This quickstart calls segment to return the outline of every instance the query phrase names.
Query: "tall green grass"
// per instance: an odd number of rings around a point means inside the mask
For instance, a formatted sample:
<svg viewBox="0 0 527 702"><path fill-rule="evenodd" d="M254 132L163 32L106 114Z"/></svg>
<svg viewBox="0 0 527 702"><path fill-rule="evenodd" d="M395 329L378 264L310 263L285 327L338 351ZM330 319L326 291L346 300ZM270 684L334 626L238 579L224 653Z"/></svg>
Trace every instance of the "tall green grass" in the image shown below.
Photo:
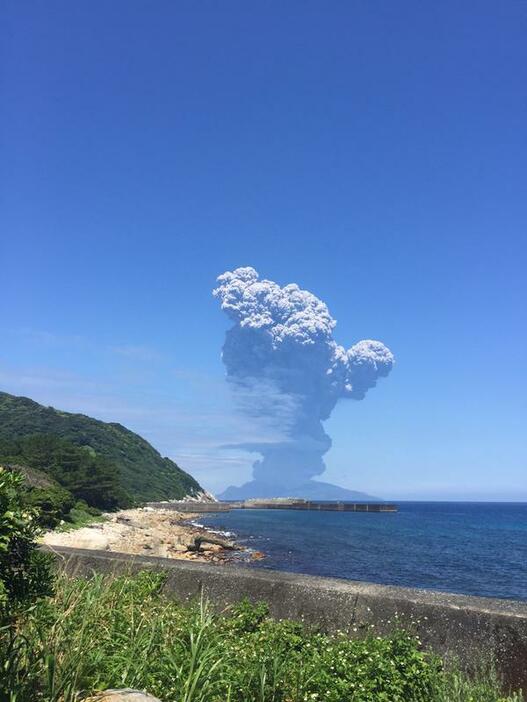
<svg viewBox="0 0 527 702"><path fill-rule="evenodd" d="M81 694L112 687L128 687L147 690L165 702L493 702L504 699L520 702L521 696L500 698L498 683L491 674L472 682L456 670L444 671L439 660L422 652L415 637L401 630L388 637L369 636L361 640L351 640L344 635L330 636L306 631L299 623L270 620L265 606L242 603L219 616L204 601L183 606L162 595L163 575L145 572L135 576L113 578L96 576L88 580L58 577L55 597L36 605L15 625L0 631L1 699L10 702L72 702L81 698Z"/></svg>

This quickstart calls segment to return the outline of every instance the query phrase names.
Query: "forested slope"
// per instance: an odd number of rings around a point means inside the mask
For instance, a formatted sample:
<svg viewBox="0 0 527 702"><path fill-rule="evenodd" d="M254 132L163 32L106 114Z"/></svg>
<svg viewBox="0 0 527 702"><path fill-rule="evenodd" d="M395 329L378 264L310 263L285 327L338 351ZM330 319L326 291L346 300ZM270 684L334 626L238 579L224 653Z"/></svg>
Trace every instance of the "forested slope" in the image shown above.
<svg viewBox="0 0 527 702"><path fill-rule="evenodd" d="M27 440L19 451L15 445L6 445L6 441L21 444L17 440L44 435L47 439L40 439L52 453L55 469L49 472L62 484L60 470L67 474L67 465L60 467L57 456L62 452L66 462L68 451L66 445L48 447L50 436L81 448L85 454L93 459L89 468L85 462L83 471L93 470L94 481L101 475L106 481L113 470L120 488L137 501L176 499L195 494L201 490L199 483L171 460L163 457L143 438L118 423L106 423L84 415L65 412L41 405L31 399L0 392L0 439L3 445L1 453L13 458L28 451L37 451L37 445L27 446ZM33 467L45 470L47 466L32 462ZM68 459L78 463L78 456L73 456L74 450Z"/></svg>

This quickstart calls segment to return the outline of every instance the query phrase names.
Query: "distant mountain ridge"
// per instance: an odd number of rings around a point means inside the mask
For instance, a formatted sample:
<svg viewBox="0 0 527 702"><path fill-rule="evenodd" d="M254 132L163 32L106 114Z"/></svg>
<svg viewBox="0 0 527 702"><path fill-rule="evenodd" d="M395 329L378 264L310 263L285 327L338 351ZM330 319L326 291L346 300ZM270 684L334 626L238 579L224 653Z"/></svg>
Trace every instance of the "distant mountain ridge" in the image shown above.
<svg viewBox="0 0 527 702"><path fill-rule="evenodd" d="M40 434L52 435L68 441L114 463L118 467L123 489L138 501L181 499L188 495L196 496L203 491L198 482L170 459L162 456L146 440L118 423L108 423L80 414L70 413L44 406L26 397L19 397L0 391L0 439L13 440Z"/></svg>
<svg viewBox="0 0 527 702"><path fill-rule="evenodd" d="M264 483L260 481L253 480L241 486L230 486L217 497L221 500L240 500L254 498L270 498L287 497L302 498L310 500L334 500L364 502L383 502L380 498L358 491L350 490L333 484L320 481L310 480L300 484L286 487Z"/></svg>

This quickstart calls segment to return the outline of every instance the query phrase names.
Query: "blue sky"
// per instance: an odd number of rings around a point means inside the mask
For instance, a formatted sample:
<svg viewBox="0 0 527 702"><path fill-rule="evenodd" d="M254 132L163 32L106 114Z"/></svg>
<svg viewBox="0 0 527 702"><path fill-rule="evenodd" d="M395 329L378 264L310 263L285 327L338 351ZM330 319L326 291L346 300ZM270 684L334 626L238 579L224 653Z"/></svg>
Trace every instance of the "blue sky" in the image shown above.
<svg viewBox="0 0 527 702"><path fill-rule="evenodd" d="M121 422L145 436L214 491L249 478L252 456L219 448L251 434L250 422L236 414L224 382L220 351L227 322L210 293L217 274L245 264L281 284L295 282L324 299L338 323L334 338L347 347L362 338L381 339L396 353L397 367L362 402L342 401L325 427L334 440L323 479L390 498L527 499L526 322L527 6L522 2L279 3L134 1L6 1L2 11L0 258L2 265L0 388L66 409Z"/></svg>

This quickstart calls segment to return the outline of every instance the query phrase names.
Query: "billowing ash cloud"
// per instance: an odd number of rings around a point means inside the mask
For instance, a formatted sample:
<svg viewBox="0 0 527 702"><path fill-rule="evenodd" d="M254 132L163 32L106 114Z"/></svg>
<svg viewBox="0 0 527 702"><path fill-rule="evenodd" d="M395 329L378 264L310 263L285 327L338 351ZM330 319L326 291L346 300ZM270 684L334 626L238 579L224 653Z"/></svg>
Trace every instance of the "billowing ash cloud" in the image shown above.
<svg viewBox="0 0 527 702"><path fill-rule="evenodd" d="M377 379L388 375L394 363L393 354L382 342L370 340L360 341L346 350L332 339L336 322L331 316L325 303L311 293L291 284L281 287L273 281L259 279L258 273L252 267L243 267L219 276L213 295L221 301L221 308L235 324L226 334L223 357L228 379L233 385L243 411L256 417L279 421L282 435L276 442L244 445L247 449L261 453L262 459L254 463L254 480L261 486L279 486L282 494L320 474L325 470L323 456L331 446L331 441L321 425L330 415L338 400L342 398L363 399L367 391L376 385Z"/></svg>

